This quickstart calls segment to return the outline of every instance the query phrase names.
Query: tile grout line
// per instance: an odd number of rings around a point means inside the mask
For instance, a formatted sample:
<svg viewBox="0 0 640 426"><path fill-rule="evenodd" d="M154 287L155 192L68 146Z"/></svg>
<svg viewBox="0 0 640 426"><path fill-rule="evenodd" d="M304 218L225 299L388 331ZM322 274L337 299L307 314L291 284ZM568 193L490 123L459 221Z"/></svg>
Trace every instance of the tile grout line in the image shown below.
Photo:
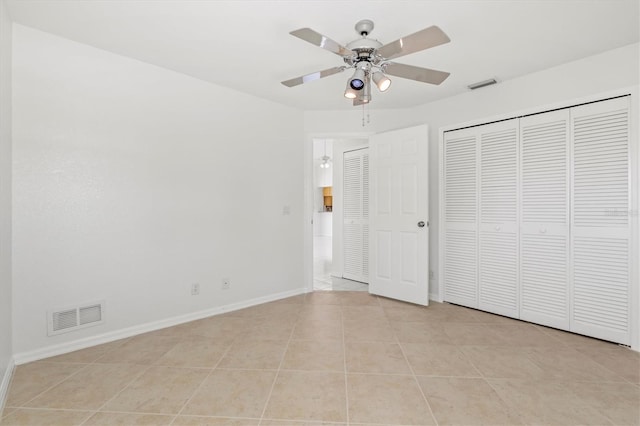
<svg viewBox="0 0 640 426"><path fill-rule="evenodd" d="M415 383L427 406L431 415L435 425L438 426L439 424L436 418L432 408L420 384L417 376L413 367L409 361L404 349L401 344L399 339L395 331L392 326L392 331L393 331L396 342L410 370ZM388 322L390 323L389 319L383 307L383 310Z"/></svg>
<svg viewBox="0 0 640 426"><path fill-rule="evenodd" d="M2 410L0 413L0 423L6 417L12 413L15 412L15 408L9 407L7 407L6 403L8 399L15 376L16 376L17 368L18 367L14 366L9 382L6 389L4 404L0 407ZM8 414L7 415L3 414L7 411L7 408L12 408L12 411Z"/></svg>
<svg viewBox="0 0 640 426"><path fill-rule="evenodd" d="M86 369L93 364L89 363L73 363L76 364L82 364L83 366L76 371L72 373L68 376L55 383L41 392L37 394L33 397L18 406L14 406L11 408L23 408L28 409L33 408L26 405L52 389L57 386Z"/></svg>
<svg viewBox="0 0 640 426"><path fill-rule="evenodd" d="M262 424L269 403L283 364L291 341L300 315L301 309L299 309L296 316L296 320L291 330L284 350L282 354L280 362L267 397L259 420L258 426ZM303 303L304 305L304 298ZM306 300L306 294L305 297Z"/></svg>
<svg viewBox="0 0 640 426"><path fill-rule="evenodd" d="M98 412L106 405L118 396L123 392L136 380L149 370L152 366L146 366L140 373L136 375L128 382L127 382L125 386L112 397L106 401L94 411L94 414ZM81 425L85 424L91 417L85 419ZM117 364L120 365L141 365L139 364Z"/></svg>
<svg viewBox="0 0 640 426"><path fill-rule="evenodd" d="M342 331L343 358L343 363L345 383L345 395L346 417L346 425L349 426L351 421L350 418L348 388L348 374L347 363L346 344L346 340L344 320L344 313L341 306L340 314L341 318L340 322Z"/></svg>
<svg viewBox="0 0 640 426"><path fill-rule="evenodd" d="M35 407L26 407L25 405L47 392L83 371L83 370L87 369L93 365L96 365L97 361L105 356L110 352L118 348L128 340L128 337L126 340L116 347L109 350L95 358L94 360L88 363L72 362L55 362L43 360L41 362L53 364L83 364L85 365L76 371L35 396L22 404L19 408L26 409L36 409ZM82 425L95 414L98 410L84 410L66 409L43 407L37 407L37 409L47 410L82 411L88 411L91 413L79 424Z"/></svg>
<svg viewBox="0 0 640 426"><path fill-rule="evenodd" d="M503 381L515 380L512 378L505 377L499 378L487 377L473 361L464 351L460 351L465 358L474 368L479 374L481 379L486 383L495 394L502 403L509 413L512 411L512 408L508 401L505 400L500 394L490 381L489 379L498 380L505 380ZM527 360L537 367L541 369L543 368L539 366L533 361L529 358L528 353L525 356ZM518 420L522 420L519 413L515 410L513 414L517 416ZM515 379L518 380L528 380L526 379ZM477 346L475 345L469 345L472 346Z"/></svg>
<svg viewBox="0 0 640 426"><path fill-rule="evenodd" d="M153 363L147 366L137 375L130 381L119 391L112 397L107 400L99 407L95 410L94 414L97 414L101 410L110 402L119 396L123 392L130 387L132 383L138 379L154 366L159 367L164 367ZM134 336L124 340L121 344L114 348L106 352L93 361L92 364L107 365L143 365L143 364L111 363L99 363L98 361L103 358L110 353L120 348L129 341L133 339L138 336ZM163 353L163 355L158 358L156 362L159 360L175 346ZM83 421L80 425L84 425L91 417L89 417ZM159 415L167 415L162 413L152 413ZM176 339L179 341L181 339Z"/></svg>
<svg viewBox="0 0 640 426"><path fill-rule="evenodd" d="M36 361L35 362L51 364L61 364L66 365L70 364L75 365L84 365L76 371L47 388L30 399L27 400L19 406L9 407L14 409L12 413L20 409L34 409L38 408L45 409L60 409L58 408L30 407L24 406L27 404L69 379L78 374L82 371L97 363L97 361L103 357L108 353L116 349L130 339L128 337L125 341L116 347L108 350L89 363L75 362L63 362L47 361L47 359ZM14 371L14 373L9 384L8 391L10 390L16 375ZM69 409L73 411L94 411L92 410L75 410ZM81 424L87 421L87 417ZM7 416L0 417L0 418L1 419ZM7 407L5 404L5 410Z"/></svg>
<svg viewBox="0 0 640 426"><path fill-rule="evenodd" d="M225 357L232 347L236 339L234 339L229 345L225 351L220 357L214 366L210 369L209 373L205 377L194 390L191 395L187 399L177 414L173 415L172 421L168 424L172 425L182 413L186 407L191 401L196 394L201 388L206 381L213 373L221 362Z"/></svg>

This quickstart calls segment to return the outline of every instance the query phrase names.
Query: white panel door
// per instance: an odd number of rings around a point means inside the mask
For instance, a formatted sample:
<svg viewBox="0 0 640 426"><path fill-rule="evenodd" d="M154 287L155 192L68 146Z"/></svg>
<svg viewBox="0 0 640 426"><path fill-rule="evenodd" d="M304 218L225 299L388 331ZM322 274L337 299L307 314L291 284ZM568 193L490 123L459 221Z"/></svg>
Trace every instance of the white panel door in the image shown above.
<svg viewBox="0 0 640 426"><path fill-rule="evenodd" d="M569 281L569 181L570 158L569 129L570 115L569 108L521 118L520 124L521 158L520 162L522 187L521 202L521 240L520 245L521 261L520 270L521 296L520 319L562 329L569 329L569 312L570 304Z"/></svg>
<svg viewBox="0 0 640 426"><path fill-rule="evenodd" d="M518 257L518 128L518 118L478 127L480 148L479 162L480 166L479 181L480 192L479 213L479 253L478 308L486 311L517 318L519 314Z"/></svg>
<svg viewBox="0 0 640 426"><path fill-rule="evenodd" d="M444 253L442 277L444 285L444 301L455 303L474 308L478 307L478 205L478 132L476 128L469 128L444 133L443 158L443 218L443 232L441 236Z"/></svg>
<svg viewBox="0 0 640 426"><path fill-rule="evenodd" d="M631 301L630 272L630 153L629 98L625 97L571 108L571 128L573 133L572 190L573 207L572 214L572 247L573 253L571 331L625 344L630 344L630 305Z"/></svg>
<svg viewBox="0 0 640 426"><path fill-rule="evenodd" d="M368 216L369 212L369 158L368 147L358 150L343 153L343 265L344 271L342 277L353 280L368 283L369 255L368 250L369 240L368 236L369 230Z"/></svg>
<svg viewBox="0 0 640 426"><path fill-rule="evenodd" d="M428 305L428 273L429 269L428 256L428 127L424 125L375 135L370 138L371 186L370 194L371 206L370 260L369 289L370 293L422 305Z"/></svg>

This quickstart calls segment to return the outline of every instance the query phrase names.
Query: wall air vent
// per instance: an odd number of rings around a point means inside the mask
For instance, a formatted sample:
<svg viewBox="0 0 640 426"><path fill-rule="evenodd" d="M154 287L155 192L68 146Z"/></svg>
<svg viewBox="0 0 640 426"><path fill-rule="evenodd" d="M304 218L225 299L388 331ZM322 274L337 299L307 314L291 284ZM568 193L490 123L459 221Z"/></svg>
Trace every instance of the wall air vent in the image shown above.
<svg viewBox="0 0 640 426"><path fill-rule="evenodd" d="M467 86L469 89L473 90L492 85L497 83L497 80L492 78L493 79L490 79L471 84Z"/></svg>
<svg viewBox="0 0 640 426"><path fill-rule="evenodd" d="M48 324L48 336L51 336L101 324L104 323L105 305L105 301L88 303L73 307L68 307L52 310L47 312Z"/></svg>

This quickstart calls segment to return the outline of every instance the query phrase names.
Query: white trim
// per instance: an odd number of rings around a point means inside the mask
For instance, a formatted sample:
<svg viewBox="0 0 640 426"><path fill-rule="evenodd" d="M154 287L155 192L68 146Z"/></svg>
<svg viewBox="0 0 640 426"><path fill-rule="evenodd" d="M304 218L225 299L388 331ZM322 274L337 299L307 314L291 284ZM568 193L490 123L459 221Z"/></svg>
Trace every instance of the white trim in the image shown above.
<svg viewBox="0 0 640 426"><path fill-rule="evenodd" d="M13 358L15 365L21 365L30 362L83 349L97 345L102 344L177 325L200 319L257 305L290 297L306 293L306 287L260 297L244 301L173 317L143 324L94 336L30 351L15 354Z"/></svg>
<svg viewBox="0 0 640 426"><path fill-rule="evenodd" d="M443 303L444 299L444 286L442 278L444 271L444 257L443 253L444 247L444 234L445 230L444 219L444 197L443 193L445 184L444 179L444 134L445 130L442 127L438 129L438 185L438 276L434 277L437 281L438 293L437 302ZM434 286L429 288L431 292Z"/></svg>
<svg viewBox="0 0 640 426"><path fill-rule="evenodd" d="M0 417L1 417L5 406L8 393L9 386L12 378L15 366L14 359L10 358L9 362L5 370L4 377L3 375L2 380L0 383Z"/></svg>
<svg viewBox="0 0 640 426"><path fill-rule="evenodd" d="M631 93L631 97L629 109L630 125L630 144L631 172L630 176L631 212L630 224L631 240L630 275L631 273L630 316L630 334L631 348L636 351L640 351L640 272L639 268L640 246L640 215L639 211L640 205L640 149L639 145L640 120L640 86L636 86L628 92Z"/></svg>

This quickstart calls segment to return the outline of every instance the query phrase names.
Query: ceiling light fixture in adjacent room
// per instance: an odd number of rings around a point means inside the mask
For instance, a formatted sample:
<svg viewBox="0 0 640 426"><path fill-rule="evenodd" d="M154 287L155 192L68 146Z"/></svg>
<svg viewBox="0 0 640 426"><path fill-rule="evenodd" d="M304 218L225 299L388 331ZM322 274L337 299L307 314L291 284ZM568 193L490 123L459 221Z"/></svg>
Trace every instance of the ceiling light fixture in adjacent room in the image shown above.
<svg viewBox="0 0 640 426"><path fill-rule="evenodd" d="M324 140L324 154L321 160L320 168L324 169L332 167L331 166L331 159L326 153L326 140Z"/></svg>

